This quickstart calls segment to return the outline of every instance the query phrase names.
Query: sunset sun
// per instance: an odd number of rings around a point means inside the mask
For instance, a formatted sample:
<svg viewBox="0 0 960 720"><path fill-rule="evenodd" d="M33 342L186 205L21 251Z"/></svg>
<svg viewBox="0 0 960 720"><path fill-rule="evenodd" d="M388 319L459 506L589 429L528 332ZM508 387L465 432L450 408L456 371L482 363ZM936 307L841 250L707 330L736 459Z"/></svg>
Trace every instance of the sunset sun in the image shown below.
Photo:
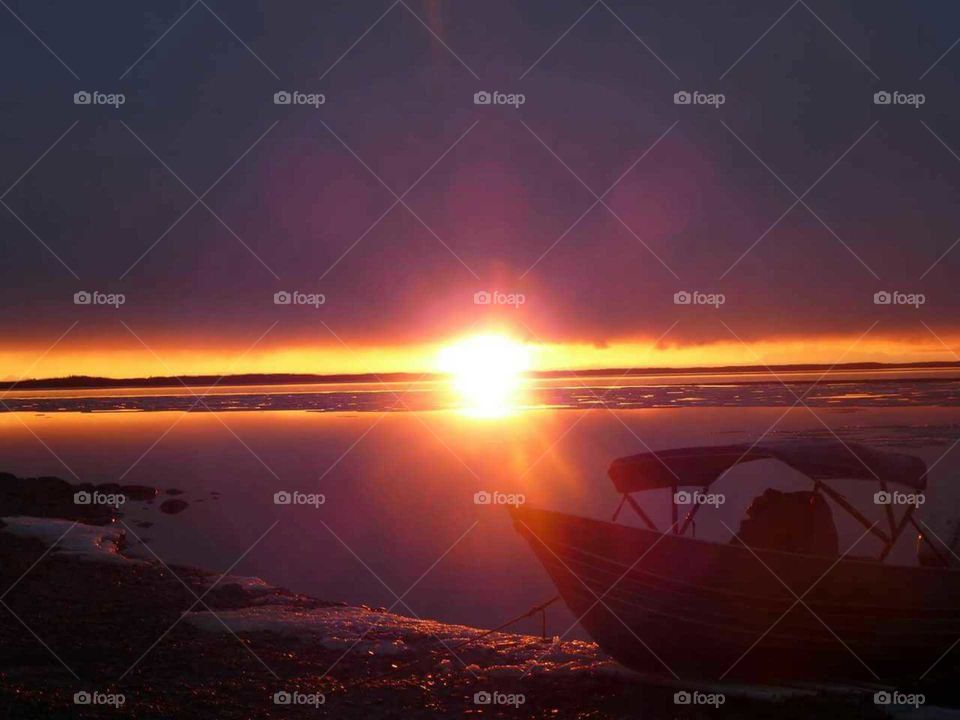
<svg viewBox="0 0 960 720"><path fill-rule="evenodd" d="M524 345L506 336L492 334L475 336L458 341L446 347L440 352L438 365L441 371L451 375L454 387L464 408L474 413L487 416L503 414L516 404L521 386L523 373L530 368L529 351Z"/></svg>

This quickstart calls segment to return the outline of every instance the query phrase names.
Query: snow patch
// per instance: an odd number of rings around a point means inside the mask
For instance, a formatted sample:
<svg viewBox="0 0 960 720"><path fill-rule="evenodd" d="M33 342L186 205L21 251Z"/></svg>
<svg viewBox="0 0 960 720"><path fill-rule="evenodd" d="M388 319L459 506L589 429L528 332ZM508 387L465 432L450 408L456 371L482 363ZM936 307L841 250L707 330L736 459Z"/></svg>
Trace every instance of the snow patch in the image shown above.
<svg viewBox="0 0 960 720"><path fill-rule="evenodd" d="M475 628L419 619L357 607L337 607L308 609L279 605L259 606L217 612L215 617L211 612L193 612L186 615L186 621L205 632L268 632L332 650L344 651L351 648L358 654L389 657L408 655L412 661L425 652L452 648L465 660L476 652L484 652L483 673L489 676L517 676L525 672L543 674L597 672L612 673L627 672L602 655L595 644L578 641L544 641L532 636L496 633L480 637L485 631ZM491 666L489 658L493 652L500 661ZM461 663L452 663L450 671L462 670ZM456 647L468 641L472 641L460 649Z"/></svg>
<svg viewBox="0 0 960 720"><path fill-rule="evenodd" d="M960 710L951 709L932 706L922 706L918 708L914 708L911 706L881 706L889 717L916 720L956 720L960 719Z"/></svg>
<svg viewBox="0 0 960 720"><path fill-rule="evenodd" d="M246 592L259 595L276 590L276 588L259 577L249 576L227 575L218 580L216 576L210 575L204 584L205 587L210 587L216 584L216 588L222 588L229 585L236 585Z"/></svg>
<svg viewBox="0 0 960 720"><path fill-rule="evenodd" d="M332 647L344 642L352 643L369 630L368 639L376 642L431 637L431 630L442 630L444 639L462 641L481 631L470 628L449 625L353 607L342 607L307 609L285 606L257 606L216 613L234 632L267 632L297 638L307 635L322 635L324 642L332 642ZM222 632L226 630L209 612L194 612L187 615L187 620L202 630Z"/></svg>
<svg viewBox="0 0 960 720"><path fill-rule="evenodd" d="M20 537L36 539L49 546L55 546L52 553L76 556L86 560L106 562L135 562L119 554L118 548L123 536L123 532L111 526L92 526L59 519L18 516L0 518L4 526L0 529Z"/></svg>

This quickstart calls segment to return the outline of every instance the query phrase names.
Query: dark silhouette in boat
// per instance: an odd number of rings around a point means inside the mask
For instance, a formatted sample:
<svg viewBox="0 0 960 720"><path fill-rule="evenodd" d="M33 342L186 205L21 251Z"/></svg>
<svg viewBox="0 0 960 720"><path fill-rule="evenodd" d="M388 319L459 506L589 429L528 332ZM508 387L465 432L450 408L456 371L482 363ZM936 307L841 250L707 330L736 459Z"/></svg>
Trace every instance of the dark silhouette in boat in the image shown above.
<svg viewBox="0 0 960 720"><path fill-rule="evenodd" d="M914 517L916 505L885 505L883 522L870 522L827 481L856 480L877 482L882 494L899 487L918 495L926 488L926 464L918 458L835 441L794 441L677 449L646 453L613 461L608 473L622 499L613 520L627 503L638 513L648 530L525 507L511 509L515 527L530 544L576 618L605 651L626 666L642 672L671 675L679 679L768 681L777 680L883 681L917 679L947 651L960 634L960 571L948 567L949 548L932 543ZM678 516L677 493L681 487L697 487L702 498L718 478L735 465L762 459L778 459L811 479L811 492L783 493L768 490L752 504L734 539L728 544L695 539L687 534L701 505L695 503L683 518ZM855 557L840 553L828 497L884 543L878 558ZM661 533L633 496L634 492L666 488L673 490L673 526ZM883 562L909 524L918 533L926 566L891 565Z"/></svg>

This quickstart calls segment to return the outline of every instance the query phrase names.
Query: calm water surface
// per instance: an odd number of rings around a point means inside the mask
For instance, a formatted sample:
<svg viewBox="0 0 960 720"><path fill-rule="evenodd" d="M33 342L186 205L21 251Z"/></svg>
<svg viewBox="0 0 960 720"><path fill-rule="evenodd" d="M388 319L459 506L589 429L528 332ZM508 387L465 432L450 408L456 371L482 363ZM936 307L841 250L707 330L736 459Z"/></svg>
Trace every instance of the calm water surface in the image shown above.
<svg viewBox="0 0 960 720"><path fill-rule="evenodd" d="M376 387L216 388L216 412L187 412L177 403L192 401L184 389L160 396L142 392L13 393L3 401L25 403L18 412L0 413L0 470L26 475L53 474L73 481L138 483L182 490L191 507L175 517L160 513L157 506L130 506L125 520L165 562L226 570L243 556L231 573L259 576L275 584L329 599L388 608L404 595L396 612L491 627L554 595L553 586L513 528L503 508L473 502L478 491L521 493L530 504L608 520L619 500L605 474L610 461L619 456L675 446L753 441L769 429L768 437L840 437L917 454L932 466L924 515L933 526L960 509L960 452L952 449L960 434L960 398L952 380L912 381L867 378L821 384L805 409L778 383L743 384L689 376L680 381L609 382L573 387L567 381L533 389L534 407L497 418L479 418L441 407L439 387L418 388L428 409L395 407L394 391ZM726 504L698 515L697 536L726 542L751 498L768 486L791 490L808 487L803 478L773 463L758 462L735 469L723 482ZM873 486L846 482L841 490L874 519L884 519L872 503ZM274 505L275 492L322 493L326 501L318 507ZM642 498L658 525L669 526L669 500L665 491ZM557 605L550 612L549 632L563 634L574 619ZM862 531L835 511L843 542L852 543ZM896 562L913 562L913 547L904 539L894 555ZM865 554L876 551L869 537L856 550ZM95 406L112 408L113 412L77 412ZM124 409L149 407L153 412L119 412ZM349 396L354 411L338 409ZM297 409L266 411L263 404ZM607 392L608 408L595 403ZM142 530L133 521L154 522ZM536 632L533 621L519 629ZM567 637L584 637L577 628Z"/></svg>

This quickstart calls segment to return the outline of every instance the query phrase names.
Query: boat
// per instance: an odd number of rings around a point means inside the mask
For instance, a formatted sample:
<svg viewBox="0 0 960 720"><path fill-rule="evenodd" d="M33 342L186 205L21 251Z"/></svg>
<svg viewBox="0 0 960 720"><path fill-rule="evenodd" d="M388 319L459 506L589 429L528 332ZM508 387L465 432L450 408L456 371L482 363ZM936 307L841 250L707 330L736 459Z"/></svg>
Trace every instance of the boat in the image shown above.
<svg viewBox="0 0 960 720"><path fill-rule="evenodd" d="M919 678L949 652L960 635L960 570L947 561L952 550L929 535L914 517L927 482L927 467L920 458L839 441L774 441L647 452L613 461L608 473L622 499L611 523L522 505L510 510L516 530L526 539L577 621L609 656L632 670L688 681L843 681L875 683ZM810 505L830 499L882 542L882 549L876 557L855 556L850 552L818 553L752 543L731 527L732 541L724 544L691 536L695 515L710 498L710 489L732 468L743 463L772 459L784 463L811 480ZM913 505L884 504L884 521L872 522L833 486L840 480L875 482L879 488L875 501L882 502L896 493L914 497ZM909 526L936 560L926 565L896 565L884 561ZM664 489L672 492L672 526L659 530L633 494ZM645 527L630 526L615 522L624 505L634 509ZM678 501L693 498L682 516ZM699 488L684 499L681 488Z"/></svg>

